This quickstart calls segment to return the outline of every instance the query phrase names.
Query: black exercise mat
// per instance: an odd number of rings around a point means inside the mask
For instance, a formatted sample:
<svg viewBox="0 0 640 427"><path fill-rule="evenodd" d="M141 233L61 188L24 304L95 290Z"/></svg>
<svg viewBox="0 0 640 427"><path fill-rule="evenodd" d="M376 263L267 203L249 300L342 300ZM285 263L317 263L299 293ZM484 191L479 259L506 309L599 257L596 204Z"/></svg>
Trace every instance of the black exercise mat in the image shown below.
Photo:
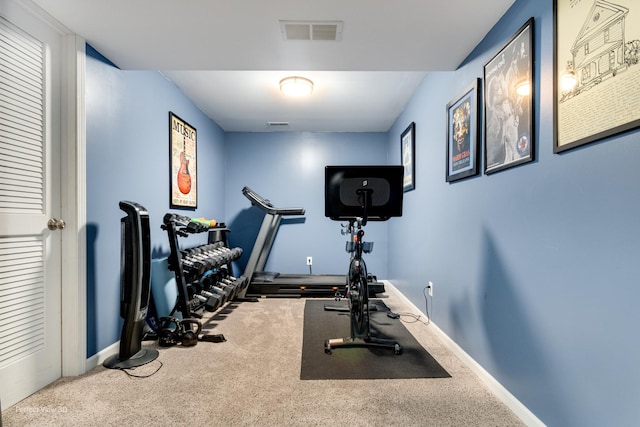
<svg viewBox="0 0 640 427"><path fill-rule="evenodd" d="M314 300L306 300L304 319L303 342L301 368L301 380L343 379L396 379L419 378L449 378L449 374L416 340L398 319L389 318L386 314L389 310L381 300L371 300L369 304L375 304L378 311L371 311L371 337L395 339L402 347L402 354L396 355L392 349L352 347L334 348L329 356L324 351L324 342L328 339L350 337L350 317L349 312L324 311L324 305L348 307L348 301Z"/></svg>

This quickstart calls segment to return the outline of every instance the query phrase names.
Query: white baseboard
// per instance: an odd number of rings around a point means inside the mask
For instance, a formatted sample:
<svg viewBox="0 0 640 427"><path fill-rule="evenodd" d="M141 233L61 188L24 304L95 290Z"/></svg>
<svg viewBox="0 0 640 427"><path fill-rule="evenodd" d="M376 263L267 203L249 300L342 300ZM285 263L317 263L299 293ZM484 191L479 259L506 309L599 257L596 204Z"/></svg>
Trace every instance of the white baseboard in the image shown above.
<svg viewBox="0 0 640 427"><path fill-rule="evenodd" d="M540 420L525 406L469 355L435 324L431 318L429 325L447 348L459 358L471 371L475 373L484 384L508 407L528 426L545 426L545 424ZM389 281L383 279L385 285L385 289L390 288L404 301L423 317L428 317Z"/></svg>
<svg viewBox="0 0 640 427"><path fill-rule="evenodd" d="M95 367L100 365L110 356L119 352L119 348L120 342L118 341L97 353L86 360L86 370L87 372Z"/></svg>

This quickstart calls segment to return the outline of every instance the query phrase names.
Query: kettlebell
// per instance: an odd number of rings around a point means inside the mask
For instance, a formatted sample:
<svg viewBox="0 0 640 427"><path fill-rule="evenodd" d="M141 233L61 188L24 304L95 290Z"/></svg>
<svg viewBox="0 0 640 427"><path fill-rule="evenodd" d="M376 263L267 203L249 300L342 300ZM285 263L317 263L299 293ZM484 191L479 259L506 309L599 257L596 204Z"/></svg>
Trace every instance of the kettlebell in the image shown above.
<svg viewBox="0 0 640 427"><path fill-rule="evenodd" d="M198 337L200 333L202 328L202 324L196 319L188 318L184 319L180 322L181 331L182 329L181 344L184 346L195 346L198 342ZM196 325L197 327L195 331L193 329L193 325Z"/></svg>
<svg viewBox="0 0 640 427"><path fill-rule="evenodd" d="M161 317L159 320L158 341L158 344L163 347L168 347L173 346L178 344L180 336L182 335L180 329L180 322L177 318L173 317Z"/></svg>

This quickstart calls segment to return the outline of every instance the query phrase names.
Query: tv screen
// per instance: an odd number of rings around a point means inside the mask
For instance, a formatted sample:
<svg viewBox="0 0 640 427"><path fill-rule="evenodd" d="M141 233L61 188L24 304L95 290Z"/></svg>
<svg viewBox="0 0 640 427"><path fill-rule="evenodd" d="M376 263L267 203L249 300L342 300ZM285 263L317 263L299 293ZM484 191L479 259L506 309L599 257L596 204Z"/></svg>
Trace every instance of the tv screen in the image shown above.
<svg viewBox="0 0 640 427"><path fill-rule="evenodd" d="M335 220L346 220L365 216L364 203L367 199L369 203L366 214L368 220L377 221L385 221L392 217L402 216L403 190L403 166L325 166L325 216Z"/></svg>

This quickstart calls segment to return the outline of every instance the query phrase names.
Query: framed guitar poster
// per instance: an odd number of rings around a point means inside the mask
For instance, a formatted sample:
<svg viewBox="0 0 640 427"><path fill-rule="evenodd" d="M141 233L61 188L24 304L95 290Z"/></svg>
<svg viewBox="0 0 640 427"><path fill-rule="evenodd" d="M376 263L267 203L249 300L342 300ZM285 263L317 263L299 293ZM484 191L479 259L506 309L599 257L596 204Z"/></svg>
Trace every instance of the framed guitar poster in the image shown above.
<svg viewBox="0 0 640 427"><path fill-rule="evenodd" d="M182 208L197 209L197 130L173 113L169 111L170 165L170 208Z"/></svg>

